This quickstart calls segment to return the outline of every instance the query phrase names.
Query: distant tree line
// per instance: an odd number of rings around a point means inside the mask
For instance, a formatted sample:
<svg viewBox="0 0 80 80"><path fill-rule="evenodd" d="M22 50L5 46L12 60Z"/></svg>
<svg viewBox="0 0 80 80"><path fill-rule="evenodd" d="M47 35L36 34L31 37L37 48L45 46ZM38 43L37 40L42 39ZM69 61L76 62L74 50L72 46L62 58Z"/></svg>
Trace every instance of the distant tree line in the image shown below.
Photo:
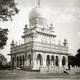
<svg viewBox="0 0 80 80"><path fill-rule="evenodd" d="M79 67L80 67L80 49L78 49L77 52L78 53L74 56L70 56L68 57L69 63L68 61L69 65L70 67L70 65L75 66L75 65Z"/></svg>

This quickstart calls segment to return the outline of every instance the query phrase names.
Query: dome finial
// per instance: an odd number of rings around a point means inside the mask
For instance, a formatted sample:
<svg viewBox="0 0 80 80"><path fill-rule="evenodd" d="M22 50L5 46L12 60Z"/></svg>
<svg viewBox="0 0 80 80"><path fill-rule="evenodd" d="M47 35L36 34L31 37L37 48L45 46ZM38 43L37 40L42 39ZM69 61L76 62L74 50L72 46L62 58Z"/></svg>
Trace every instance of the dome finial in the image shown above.
<svg viewBox="0 0 80 80"><path fill-rule="evenodd" d="M40 7L40 0L37 0L37 7Z"/></svg>

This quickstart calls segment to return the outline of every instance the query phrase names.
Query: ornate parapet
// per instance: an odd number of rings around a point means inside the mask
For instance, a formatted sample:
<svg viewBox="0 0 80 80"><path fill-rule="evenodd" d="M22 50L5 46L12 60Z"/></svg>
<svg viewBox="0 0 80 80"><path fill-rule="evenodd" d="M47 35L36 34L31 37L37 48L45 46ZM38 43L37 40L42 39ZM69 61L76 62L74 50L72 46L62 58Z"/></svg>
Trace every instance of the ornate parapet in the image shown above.
<svg viewBox="0 0 80 80"><path fill-rule="evenodd" d="M11 53L17 53L24 52L30 50L36 51L34 50L38 51L45 52L55 53L64 54L68 54L68 47L63 46L59 45L52 44L44 43L34 41L32 42L26 43L19 46L16 46L11 49Z"/></svg>
<svg viewBox="0 0 80 80"><path fill-rule="evenodd" d="M32 49L32 42L28 42L30 43L26 43L19 46L20 45L14 46L16 47L11 48L11 54L18 53L25 52Z"/></svg>
<svg viewBox="0 0 80 80"><path fill-rule="evenodd" d="M68 54L68 47L61 46L59 45L49 44L43 43L45 44L38 42L34 42L33 45L33 50L43 51L46 52L57 53L61 54L59 53L64 54Z"/></svg>

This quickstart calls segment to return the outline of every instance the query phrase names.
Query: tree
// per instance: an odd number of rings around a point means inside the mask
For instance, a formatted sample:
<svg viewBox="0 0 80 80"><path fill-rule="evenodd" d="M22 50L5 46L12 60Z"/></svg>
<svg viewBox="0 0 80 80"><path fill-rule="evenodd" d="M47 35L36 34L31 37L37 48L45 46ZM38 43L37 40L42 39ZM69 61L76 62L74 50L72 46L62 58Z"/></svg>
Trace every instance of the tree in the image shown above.
<svg viewBox="0 0 80 80"><path fill-rule="evenodd" d="M78 49L77 52L76 57L75 55L76 59L76 65L79 66L80 66L80 49Z"/></svg>
<svg viewBox="0 0 80 80"><path fill-rule="evenodd" d="M78 49L77 52L78 53L74 56L68 56L68 62L69 64L67 65L71 66L69 65L76 66L74 65L79 66L80 66L80 49Z"/></svg>
<svg viewBox="0 0 80 80"><path fill-rule="evenodd" d="M13 16L19 12L18 7L17 9L16 4L14 0L0 0L0 20L7 21L10 19L12 20L12 16Z"/></svg>
<svg viewBox="0 0 80 80"><path fill-rule="evenodd" d="M4 46L5 44L6 46L6 42L8 38L7 37L8 33L8 29L4 29L0 28L0 48L1 50Z"/></svg>
<svg viewBox="0 0 80 80"><path fill-rule="evenodd" d="M78 52L77 56L80 56L80 49L78 49L77 52Z"/></svg>
<svg viewBox="0 0 80 80"><path fill-rule="evenodd" d="M70 65L73 66L77 65L76 64L76 57L71 55L69 56L68 57L68 64L70 68Z"/></svg>
<svg viewBox="0 0 80 80"><path fill-rule="evenodd" d="M16 13L17 15L19 11L17 7L16 8L16 4L14 0L0 0L0 21L5 21L12 20L12 15L13 17ZM0 28L0 48L1 50L4 46L5 44L6 46L6 42L8 38L7 37L8 33L8 29L4 29Z"/></svg>

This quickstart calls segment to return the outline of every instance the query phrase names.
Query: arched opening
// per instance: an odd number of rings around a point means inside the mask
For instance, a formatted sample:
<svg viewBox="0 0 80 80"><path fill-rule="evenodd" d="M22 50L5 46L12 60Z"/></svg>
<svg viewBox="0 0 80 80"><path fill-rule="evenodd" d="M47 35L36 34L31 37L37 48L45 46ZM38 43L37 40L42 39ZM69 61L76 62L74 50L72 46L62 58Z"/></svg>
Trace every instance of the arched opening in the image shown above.
<svg viewBox="0 0 80 80"><path fill-rule="evenodd" d="M19 61L19 67L20 65L20 56L18 56L18 61L19 59L18 63Z"/></svg>
<svg viewBox="0 0 80 80"><path fill-rule="evenodd" d="M48 54L47 56L46 63L48 67L50 64L50 56Z"/></svg>
<svg viewBox="0 0 80 80"><path fill-rule="evenodd" d="M56 64L55 62L56 66L59 66L59 59L57 55L56 57Z"/></svg>
<svg viewBox="0 0 80 80"><path fill-rule="evenodd" d="M20 55L20 67L22 64L22 60Z"/></svg>
<svg viewBox="0 0 80 80"><path fill-rule="evenodd" d="M17 65L19 65L19 57L17 55Z"/></svg>
<svg viewBox="0 0 80 80"><path fill-rule="evenodd" d="M12 57L12 65L14 68L14 63L15 59L16 58Z"/></svg>
<svg viewBox="0 0 80 80"><path fill-rule="evenodd" d="M39 55L38 53L37 58L38 65L42 65L42 57L40 53Z"/></svg>
<svg viewBox="0 0 80 80"><path fill-rule="evenodd" d="M66 59L64 55L62 59L62 64L63 66L66 65Z"/></svg>
<svg viewBox="0 0 80 80"><path fill-rule="evenodd" d="M28 55L28 61L30 67L31 64L31 54Z"/></svg>
<svg viewBox="0 0 80 80"><path fill-rule="evenodd" d="M23 54L23 66L25 63L25 56Z"/></svg>
<svg viewBox="0 0 80 80"><path fill-rule="evenodd" d="M54 65L54 56L52 54L51 59L52 65Z"/></svg>

